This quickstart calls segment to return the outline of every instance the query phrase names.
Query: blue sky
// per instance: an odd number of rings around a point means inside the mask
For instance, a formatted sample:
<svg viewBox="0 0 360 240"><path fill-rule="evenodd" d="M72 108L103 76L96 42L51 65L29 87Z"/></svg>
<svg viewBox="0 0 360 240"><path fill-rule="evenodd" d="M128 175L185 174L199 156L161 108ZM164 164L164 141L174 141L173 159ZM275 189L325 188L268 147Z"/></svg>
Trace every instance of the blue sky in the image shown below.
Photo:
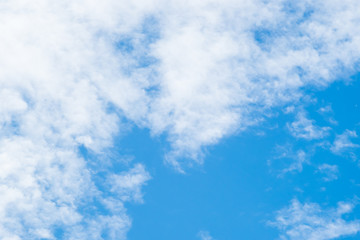
<svg viewBox="0 0 360 240"><path fill-rule="evenodd" d="M0 53L0 196L0 239L142 240L147 239L200 240L259 239L299 240L360 239L359 179L360 127L360 19L360 2L356 0L302 1L274 0L198 0L188 1L140 0L128 1L118 0L36 1L11 0L0 3Z"/></svg>
<svg viewBox="0 0 360 240"><path fill-rule="evenodd" d="M147 162L148 169L153 178L144 189L146 205L129 206L129 212L133 219L133 225L128 234L128 239L199 239L197 233L201 230L209 231L214 239L277 239L280 233L268 223L274 220L275 212L285 206L294 198L302 202L316 202L327 208L336 207L339 201L358 201L359 182L358 177L358 160L345 155L337 155L325 148L315 146L323 142L333 142L336 135L348 129L358 130L360 113L358 95L360 84L356 81L358 77L354 76L354 81L348 84L340 82L323 91L310 93L314 101L301 107L321 126L328 126L330 117L339 122L332 125L332 134L318 141L298 140L290 135L285 125L295 117L282 114L283 108L277 109L279 116L274 117L265 124L233 137L225 139L217 145L208 149L205 164L188 170L184 175L175 173L158 161L161 157L164 144L162 138L152 139L146 130L134 129L132 135L121 139L119 144L141 161ZM283 146L295 151L300 149L311 155L301 170L280 174L298 159L276 159L276 150L278 146ZM330 181L324 180L330 176L318 169L321 164L337 165L336 179ZM332 111L326 115L319 113L319 109L325 106L332 106ZM344 219L356 219L360 210L356 208ZM360 236L356 234L342 239L356 239Z"/></svg>

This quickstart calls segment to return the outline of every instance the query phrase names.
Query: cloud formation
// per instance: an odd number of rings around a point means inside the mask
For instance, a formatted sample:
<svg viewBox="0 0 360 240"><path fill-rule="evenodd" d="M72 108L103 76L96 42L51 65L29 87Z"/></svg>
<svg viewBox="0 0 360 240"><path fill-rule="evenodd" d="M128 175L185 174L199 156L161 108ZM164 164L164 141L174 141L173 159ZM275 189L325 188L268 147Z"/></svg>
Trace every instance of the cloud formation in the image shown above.
<svg viewBox="0 0 360 240"><path fill-rule="evenodd" d="M67 239L99 239L107 237L111 239L124 239L131 222L123 205L124 201L141 201L141 187L150 177L140 164L124 172L108 172L105 182L109 185L99 187L94 177L96 173L80 153L79 146L98 156L107 154L105 149L112 147L113 136L121 133L124 122L128 121L150 129L154 135L166 134L171 148L165 158L180 169L184 158L201 163L204 147L215 144L225 137L243 130L263 120L265 111L302 98L302 89L309 87L324 87L336 80L339 74L352 74L360 57L360 27L358 15L360 5L359 1L302 1L295 3L291 1L237 1L233 0L179 1L150 0L122 1L106 0L101 2L89 0L67 1L36 1L6 0L1 2L0 21L0 67L0 162L2 170L0 186L3 198L0 205L0 236L4 239L21 239L54 238L56 233ZM101 205L106 214L93 209L92 205Z"/></svg>
<svg viewBox="0 0 360 240"><path fill-rule="evenodd" d="M303 112L299 112L296 117L296 121L295 121L290 124L288 124L288 128L291 134L292 135L297 138L302 138L307 140L320 139L325 137L330 133L328 133L331 128L329 127L319 127L315 125L314 126L314 121L307 118L305 113Z"/></svg>
<svg viewBox="0 0 360 240"><path fill-rule="evenodd" d="M358 19L355 9L359 9L359 3L355 1L332 1L325 3L318 1L302 1L295 3L288 1L233 1L229 0L220 2L214 1L195 1L179 4L174 0L159 19L161 27L161 38L152 45L151 52L158 60L156 67L159 90L152 101L149 116L150 128L156 133L167 132L173 149L168 156L168 160L177 162L182 156L201 161L201 149L205 146L214 144L224 137L242 130L251 125L256 124L263 119L263 111L293 101L299 100L303 93L301 89L310 87L319 88L326 86L337 79L340 74L348 75L352 73L359 56L358 31ZM308 128L302 136L309 138L319 138L326 129L315 129L306 122Z"/></svg>
<svg viewBox="0 0 360 240"><path fill-rule="evenodd" d="M124 239L131 223L123 204L127 201L141 201L141 186L150 178L143 165L136 165L124 172L107 169L103 185L99 185L97 169L92 168L81 154L79 147L83 147L96 156L105 157L105 149L112 146L112 137L119 132L120 117L110 106L111 101L125 112L130 102L140 102L132 111L130 118L142 112L142 89L138 85L141 81L134 78L129 82L120 69L127 65L126 58L116 53L112 38L118 33L126 31L136 25L143 14L132 11L132 6L109 1L101 3L89 1L68 1L62 2L37 0L32 2L14 0L1 2L0 29L3 35L0 41L0 66L0 130L0 165L3 170L0 175L0 186L2 198L0 202L0 239ZM118 24L125 18L124 24Z"/></svg>
<svg viewBox="0 0 360 240"><path fill-rule="evenodd" d="M344 133L337 135L332 146L330 148L331 151L336 154L340 154L344 153L344 152L355 148L359 148L360 146L360 145L356 144L351 141L351 138L356 138L358 137L355 131L346 130Z"/></svg>
<svg viewBox="0 0 360 240"><path fill-rule="evenodd" d="M325 175L323 178L324 181L332 181L338 179L339 170L337 165L322 164L318 166L318 168L319 172Z"/></svg>
<svg viewBox="0 0 360 240"><path fill-rule="evenodd" d="M213 240L212 236L208 233L210 232L205 231L201 231L198 233L198 237L202 240Z"/></svg>
<svg viewBox="0 0 360 240"><path fill-rule="evenodd" d="M35 7L20 1L5 2L2 17L7 24L2 26L5 37L2 46L4 70L1 75L10 98L20 94L37 103L44 99L49 99L41 108L53 109L54 101L62 101L61 109L67 114L61 122L51 121L52 125L64 123L82 115L82 124L74 127L78 132L77 141L94 148L100 143L87 134L99 128L89 127L87 112L99 122L105 122L104 127L116 129L116 116L106 115L100 110L112 105L127 118L144 127L149 127L154 134L166 133L172 149L168 155L168 160L174 163L185 157L201 162L202 148L216 143L224 137L242 130L263 120L263 111L291 101L297 101L303 94L301 89L308 87L323 87L336 80L339 74L351 75L359 58L358 34L357 1L344 1L333 0L324 4L320 1L303 1L296 3L285 1L208 1L181 2L177 1L135 1L131 3L107 0L100 4L87 0L57 4L39 0ZM98 129L103 142L108 138L109 130ZM79 102L78 106L67 107L66 102ZM91 100L94 109L83 110ZM12 111L20 111L21 105L14 105ZM76 89L76 94L62 89ZM94 96L85 101L84 95ZM309 132L305 137L315 137ZM72 95L71 101L64 99Z"/></svg>
<svg viewBox="0 0 360 240"><path fill-rule="evenodd" d="M277 227L282 232L281 239L298 240L306 239L313 240L329 240L356 234L360 231L360 222L357 220L345 220L343 215L350 213L354 207L352 203L339 202L337 208L331 209L322 209L318 204L312 203L301 204L298 200L294 199L289 207L283 209L278 212L276 217L276 221L272 222L271 224Z"/></svg>

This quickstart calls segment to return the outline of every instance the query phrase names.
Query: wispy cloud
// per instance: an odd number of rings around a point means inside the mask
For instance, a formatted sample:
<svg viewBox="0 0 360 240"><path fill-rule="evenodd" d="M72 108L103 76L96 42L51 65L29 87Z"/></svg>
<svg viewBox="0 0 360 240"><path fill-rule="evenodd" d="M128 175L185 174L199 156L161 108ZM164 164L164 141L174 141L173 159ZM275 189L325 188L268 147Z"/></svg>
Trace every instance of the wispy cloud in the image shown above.
<svg viewBox="0 0 360 240"><path fill-rule="evenodd" d="M314 125L314 120L311 120L307 118L305 112L302 111L298 113L296 117L296 121L295 121L290 124L288 124L288 128L290 132L294 137L298 138L302 138L307 140L320 139L326 137L329 133L330 127L321 127Z"/></svg>
<svg viewBox="0 0 360 240"><path fill-rule="evenodd" d="M214 240L210 234L209 232L205 231L201 231L198 233L198 237L202 240Z"/></svg>
<svg viewBox="0 0 360 240"><path fill-rule="evenodd" d="M318 166L318 171L326 176L323 177L324 182L325 181L332 181L337 179L338 177L339 172L338 167L337 165L321 164L322 165Z"/></svg>
<svg viewBox="0 0 360 240"><path fill-rule="evenodd" d="M278 176L282 176L287 173L296 172L302 172L303 168L305 164L310 164L310 156L312 155L312 151L307 152L303 150L294 150L292 145L290 144L286 144L284 145L280 145L276 146L275 150L275 154L274 158L268 161L269 166L270 166L278 171L280 170L280 172Z"/></svg>
<svg viewBox="0 0 360 240"><path fill-rule="evenodd" d="M339 73L349 74L352 70L339 71L338 64L349 63L354 65L358 50L356 38L358 26L354 9L359 9L359 3L355 1L345 4L340 1L332 1L326 4L306 1L294 3L279 1L244 1L236 2L229 0L220 4L210 1L196 1L185 3L178 7L172 5L160 21L167 23L162 26L163 37L152 46L152 54L160 61L156 68L159 75L159 93L152 103L149 118L150 126L154 133L168 132L173 151L167 157L171 160L187 157L197 160L201 157L201 149L205 146L214 144L224 137L242 130L250 125L258 123L264 109L280 105L286 102L298 100L302 93L300 89L305 86L325 86L332 82ZM304 117L297 127L305 127L304 132L300 132L298 136L312 139L324 136L327 130L313 126Z"/></svg>
<svg viewBox="0 0 360 240"><path fill-rule="evenodd" d="M331 151L336 154L341 154L347 151L351 150L355 148L359 148L360 146L360 145L356 144L351 141L351 138L356 138L358 137L356 132L354 131L346 130L345 132L339 135L337 135L333 144L330 148Z"/></svg>
<svg viewBox="0 0 360 240"><path fill-rule="evenodd" d="M348 221L344 219L343 215L350 213L355 206L351 203L339 202L337 208L323 209L317 204L313 203L309 203L301 204L298 200L294 199L289 207L283 209L278 212L275 221L270 224L276 226L281 232L281 239L298 240L308 239L309 240L329 240L356 234L360 231L360 223L358 220Z"/></svg>

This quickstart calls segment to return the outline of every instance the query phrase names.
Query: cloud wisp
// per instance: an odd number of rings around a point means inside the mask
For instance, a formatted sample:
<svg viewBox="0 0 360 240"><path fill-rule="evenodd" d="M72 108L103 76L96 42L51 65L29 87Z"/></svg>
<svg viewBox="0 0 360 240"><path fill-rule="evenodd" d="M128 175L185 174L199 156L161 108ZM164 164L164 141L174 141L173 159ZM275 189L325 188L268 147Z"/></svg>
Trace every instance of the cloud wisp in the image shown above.
<svg viewBox="0 0 360 240"><path fill-rule="evenodd" d="M356 144L351 141L351 138L356 138L358 137L356 132L354 131L346 130L344 133L337 135L332 146L330 148L331 152L335 153L336 154L342 154L347 151L358 148L360 147L360 145Z"/></svg>
<svg viewBox="0 0 360 240"><path fill-rule="evenodd" d="M283 209L278 212L275 221L270 224L278 228L282 232L281 239L298 240L304 239L315 240L328 240L357 234L360 230L360 222L357 220L345 220L343 215L350 213L355 206L351 203L339 202L337 208L333 209L322 209L318 204L312 203L301 204L298 200L294 199L289 207Z"/></svg>
<svg viewBox="0 0 360 240"><path fill-rule="evenodd" d="M315 125L314 126L314 121L307 118L305 112L301 112L297 114L296 121L295 121L290 124L288 124L288 128L291 134L292 135L297 138L301 138L307 140L320 139L326 137L329 133L330 127L319 127Z"/></svg>
<svg viewBox="0 0 360 240"><path fill-rule="evenodd" d="M318 171L324 175L323 180L328 182L329 181L337 180L338 178L339 173L338 166L336 165L330 165L325 163L318 166Z"/></svg>
<svg viewBox="0 0 360 240"><path fill-rule="evenodd" d="M213 237L208 233L210 232L205 231L201 231L196 235L202 240L214 240Z"/></svg>

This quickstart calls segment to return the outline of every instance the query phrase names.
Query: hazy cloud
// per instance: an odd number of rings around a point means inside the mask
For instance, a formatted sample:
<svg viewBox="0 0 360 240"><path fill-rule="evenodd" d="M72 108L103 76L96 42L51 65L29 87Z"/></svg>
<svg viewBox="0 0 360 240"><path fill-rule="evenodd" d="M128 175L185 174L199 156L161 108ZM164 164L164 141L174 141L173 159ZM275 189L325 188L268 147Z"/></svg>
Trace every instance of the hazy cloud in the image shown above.
<svg viewBox="0 0 360 240"><path fill-rule="evenodd" d="M214 240L210 234L208 233L210 232L205 231L201 231L198 233L198 237L202 240Z"/></svg>
<svg viewBox="0 0 360 240"><path fill-rule="evenodd" d="M296 117L296 121L295 121L290 124L288 124L288 128L290 132L294 137L298 138L302 138L308 140L319 139L323 138L329 134L330 133L328 133L331 128L327 127L321 127L314 125L314 120L311 120L307 118L305 113L303 112L299 112Z"/></svg>
<svg viewBox="0 0 360 240"><path fill-rule="evenodd" d="M346 151L356 148L360 147L360 145L356 144L351 141L351 138L356 138L358 137L356 132L354 131L346 130L345 132L339 135L337 135L335 139L333 144L330 149L333 153L338 154L340 154Z"/></svg>
<svg viewBox="0 0 360 240"><path fill-rule="evenodd" d="M339 172L338 167L337 165L321 164L318 168L319 172L325 175L323 178L324 181L332 181L337 179L338 177Z"/></svg>

